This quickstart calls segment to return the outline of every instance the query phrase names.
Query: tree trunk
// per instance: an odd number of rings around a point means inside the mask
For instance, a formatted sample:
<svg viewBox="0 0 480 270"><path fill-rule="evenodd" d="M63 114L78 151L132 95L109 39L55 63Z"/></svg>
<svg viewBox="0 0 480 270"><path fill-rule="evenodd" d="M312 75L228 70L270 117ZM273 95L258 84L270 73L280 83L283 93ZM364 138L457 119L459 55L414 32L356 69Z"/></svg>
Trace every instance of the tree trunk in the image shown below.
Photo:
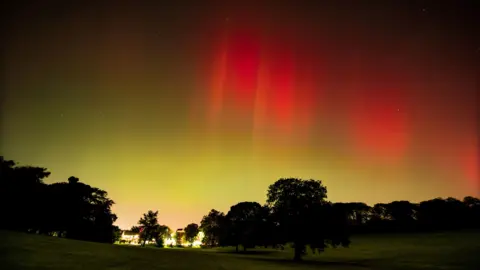
<svg viewBox="0 0 480 270"><path fill-rule="evenodd" d="M238 252L238 243L236 246L236 252Z"/></svg>
<svg viewBox="0 0 480 270"><path fill-rule="evenodd" d="M302 260L303 250L303 246L301 245L295 244L294 253L294 261L300 261Z"/></svg>
<svg viewBox="0 0 480 270"><path fill-rule="evenodd" d="M244 246L243 244L243 251L246 252L246 248L247 249L245 244Z"/></svg>
<svg viewBox="0 0 480 270"><path fill-rule="evenodd" d="M142 246L145 247L147 238L148 238L148 236L147 234L143 240L143 242Z"/></svg>

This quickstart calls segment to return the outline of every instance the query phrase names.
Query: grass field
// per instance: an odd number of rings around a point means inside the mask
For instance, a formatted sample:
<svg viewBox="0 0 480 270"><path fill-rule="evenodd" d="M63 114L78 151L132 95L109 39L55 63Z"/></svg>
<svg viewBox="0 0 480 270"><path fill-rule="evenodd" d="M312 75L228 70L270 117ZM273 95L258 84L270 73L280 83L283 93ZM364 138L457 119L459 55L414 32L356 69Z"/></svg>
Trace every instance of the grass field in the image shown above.
<svg viewBox="0 0 480 270"><path fill-rule="evenodd" d="M233 249L169 249L147 248L102 244L70 240L37 235L0 231L0 269L146 269L289 269L386 269L465 269L480 270L480 232L464 232L411 235L385 235L354 237L350 248L329 249L320 255L307 255L302 263L291 262L292 250L281 251L264 249L256 249L246 254L232 254Z"/></svg>

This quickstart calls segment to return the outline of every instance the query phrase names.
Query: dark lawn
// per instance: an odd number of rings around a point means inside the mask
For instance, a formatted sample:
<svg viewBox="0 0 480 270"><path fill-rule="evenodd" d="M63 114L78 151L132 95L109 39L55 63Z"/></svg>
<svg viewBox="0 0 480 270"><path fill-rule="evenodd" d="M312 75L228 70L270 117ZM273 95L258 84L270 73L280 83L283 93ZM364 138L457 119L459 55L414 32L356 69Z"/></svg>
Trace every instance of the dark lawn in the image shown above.
<svg viewBox="0 0 480 270"><path fill-rule="evenodd" d="M295 263L290 260L293 255L291 250L282 251L262 249L252 250L246 254L234 254L232 249L167 249L132 247L84 242L37 235L0 231L0 269L142 269L339 269L465 269L480 270L480 232L463 232L408 235L383 235L354 237L350 248L329 249L320 255L306 255L304 263Z"/></svg>

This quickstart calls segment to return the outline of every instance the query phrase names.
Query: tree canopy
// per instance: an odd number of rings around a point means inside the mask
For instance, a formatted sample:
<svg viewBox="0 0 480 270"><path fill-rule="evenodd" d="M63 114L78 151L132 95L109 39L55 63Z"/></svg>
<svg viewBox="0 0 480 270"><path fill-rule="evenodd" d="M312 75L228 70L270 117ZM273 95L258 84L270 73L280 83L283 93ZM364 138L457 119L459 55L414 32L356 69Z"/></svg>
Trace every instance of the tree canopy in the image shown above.
<svg viewBox="0 0 480 270"><path fill-rule="evenodd" d="M224 239L225 233L226 218L224 213L218 211L213 208L208 214L203 217L200 224L200 228L204 234L203 243L208 246L217 246L221 244Z"/></svg>
<svg viewBox="0 0 480 270"><path fill-rule="evenodd" d="M191 246L192 244L199 233L199 228L198 224L192 223L186 226L184 230L185 232L185 240L190 243Z"/></svg>
<svg viewBox="0 0 480 270"><path fill-rule="evenodd" d="M348 236L345 231L340 228L346 228L346 218L343 213L326 201L327 195L327 190L320 180L304 180L293 178L284 178L277 181L269 187L267 197L267 204L271 207L274 218L278 223L281 229L281 235L283 242L293 242L295 252L294 259L299 261L306 250L306 246L309 245L313 251L317 250L321 252L327 243L333 246L341 245L348 246Z"/></svg>
<svg viewBox="0 0 480 270"><path fill-rule="evenodd" d="M143 214L143 215L138 222L140 226L140 239L141 239L143 243L142 245L144 246L146 242L157 238L159 233L158 215L158 211L154 211L150 210L148 212Z"/></svg>
<svg viewBox="0 0 480 270"><path fill-rule="evenodd" d="M200 230L204 235L203 242L204 246L235 246L237 250L240 245L245 249L261 245L265 246L280 247L288 243L294 243L294 260L299 260L309 247L314 252L323 251L326 247L348 246L350 234L373 233L397 233L401 232L451 230L471 228L480 228L480 199L468 195L462 201L454 198L436 198L417 203L401 200L377 204L370 206L361 202L331 202L327 200L327 189L320 180L305 180L294 178L281 178L268 187L266 204L262 205L256 202L240 202L230 207L227 214L213 209L202 218L200 226L194 223L187 225L185 229L185 237L188 242L193 242ZM117 218L111 209L114 203L108 196L106 191L81 182L79 178L72 176L64 182L47 184L43 181L51 174L46 168L30 166L18 166L13 160L7 160L0 156L0 209L6 222L0 223L0 229L6 229L58 236L82 240L111 243L119 239L121 232L119 228L113 225ZM163 239L171 235L172 231L168 226L158 224L158 211L149 211L142 215L137 224L130 229L139 234L144 246L147 241L156 240L157 246L163 246Z"/></svg>
<svg viewBox="0 0 480 270"><path fill-rule="evenodd" d="M238 251L238 245L242 245L245 251L249 247L254 247L258 242L260 234L260 229L262 221L262 207L259 203L255 202L241 202L231 207L226 217L229 223L229 238L232 244L235 245Z"/></svg>
<svg viewBox="0 0 480 270"><path fill-rule="evenodd" d="M107 242L112 243L118 235L118 229L113 224L117 218L110 209L114 203L108 196L106 191L83 183L76 177L70 177L67 182L62 182L50 184L45 184L43 180L50 175L46 168L27 166L17 166L14 161L0 157L0 176L2 187L0 196L2 212L8 221L3 223L2 228L61 236L69 238L101 242Z"/></svg>

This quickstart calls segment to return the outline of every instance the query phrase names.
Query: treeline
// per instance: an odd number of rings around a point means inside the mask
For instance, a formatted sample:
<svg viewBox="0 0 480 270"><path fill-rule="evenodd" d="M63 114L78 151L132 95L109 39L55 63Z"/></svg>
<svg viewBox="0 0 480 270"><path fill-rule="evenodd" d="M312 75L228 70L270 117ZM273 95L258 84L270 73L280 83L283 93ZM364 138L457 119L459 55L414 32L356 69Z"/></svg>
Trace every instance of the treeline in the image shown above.
<svg viewBox="0 0 480 270"><path fill-rule="evenodd" d="M257 246L267 246L280 247L287 243L292 243L295 251L294 259L299 260L308 247L313 251L322 251L329 246L348 246L350 235L364 233L422 232L439 230L480 229L480 199L466 196L462 201L452 198L438 198L418 203L403 201L376 204L372 207L360 202L348 203L332 203L327 200L327 188L318 180L304 180L293 178L283 178L268 187L266 204L262 205L256 202L241 202L231 207L227 214L213 209L201 219L200 226L190 223L185 229L186 241L192 242L201 229L204 234L203 243L207 246L236 246L245 249ZM24 231L98 242L112 243L119 239L119 228L113 225L117 217L112 213L111 208L114 202L107 197L107 192L80 182L77 177L70 177L67 182L45 184L43 180L50 175L46 168L26 166L17 166L12 160L6 160L0 155L0 205L4 222L0 223L0 229ZM134 230L138 231L144 244L152 239L156 240L158 246L163 246L163 240L173 231L165 225L160 225L157 220L158 212L150 211L142 216Z"/></svg>
<svg viewBox="0 0 480 270"><path fill-rule="evenodd" d="M62 182L50 184L45 184L43 180L50 175L46 168L27 166L17 166L13 160L6 160L0 155L0 179L1 183L0 204L3 220L0 224L0 228L4 229L21 231L58 236L74 239L109 243L113 243L119 236L119 228L113 225L117 217L112 213L111 208L114 202L107 197L107 192L98 188L90 186L81 182L75 177L70 177L67 182Z"/></svg>
<svg viewBox="0 0 480 270"><path fill-rule="evenodd" d="M130 231L134 233L138 233L140 242L142 246L145 246L147 241L150 242L155 242L156 247L163 247L168 243L164 243L166 239L172 239L173 230L166 225L159 224L158 219L158 210L156 211L149 210L148 212L143 214L143 215L138 222L138 226L132 226ZM198 224L192 223L187 225L184 229L184 240L192 246L195 239L199 235L200 231ZM181 237L176 236L174 241L181 240ZM181 243L175 243L175 246L181 246ZM173 246L173 243L170 243L169 246ZM124 241L120 241L121 244Z"/></svg>
<svg viewBox="0 0 480 270"><path fill-rule="evenodd" d="M480 199L470 196L466 196L462 201L454 198L437 198L417 203L412 203L408 201L395 201L388 203L380 203L376 204L372 207L362 203L336 203L348 216L349 225L351 233L375 233L408 232L422 232L480 228Z"/></svg>
<svg viewBox="0 0 480 270"><path fill-rule="evenodd" d="M200 227L204 234L204 243L208 246L236 246L237 251L240 244L245 249L257 246L271 246L275 247L289 243L293 243L295 260L300 260L308 247L314 252L321 252L328 246L336 247L349 245L348 217L338 205L327 201L327 188L318 180L304 180L292 178L278 180L269 186L267 194L267 203L263 206L256 202L242 202L232 206L227 214L212 209L201 221Z"/></svg>
<svg viewBox="0 0 480 270"><path fill-rule="evenodd" d="M244 249L259 246L266 246L281 247L288 242L293 243L295 251L295 259L300 259L308 246L314 251L321 251L328 246L349 246L349 236L353 234L375 233L424 232L440 230L451 230L480 228L480 199L472 197L465 197L462 201L452 198L443 199L438 198L418 203L413 203L406 201L396 201L386 204L380 203L371 207L364 203L333 203L326 200L327 191L320 181L312 180L307 181L291 178L279 180L269 187L267 195L267 202L264 206L256 202L241 202L231 207L227 214L221 212L214 209L204 216L200 224L200 229L205 233L204 244L208 246L236 246L237 251L240 244Z"/></svg>

